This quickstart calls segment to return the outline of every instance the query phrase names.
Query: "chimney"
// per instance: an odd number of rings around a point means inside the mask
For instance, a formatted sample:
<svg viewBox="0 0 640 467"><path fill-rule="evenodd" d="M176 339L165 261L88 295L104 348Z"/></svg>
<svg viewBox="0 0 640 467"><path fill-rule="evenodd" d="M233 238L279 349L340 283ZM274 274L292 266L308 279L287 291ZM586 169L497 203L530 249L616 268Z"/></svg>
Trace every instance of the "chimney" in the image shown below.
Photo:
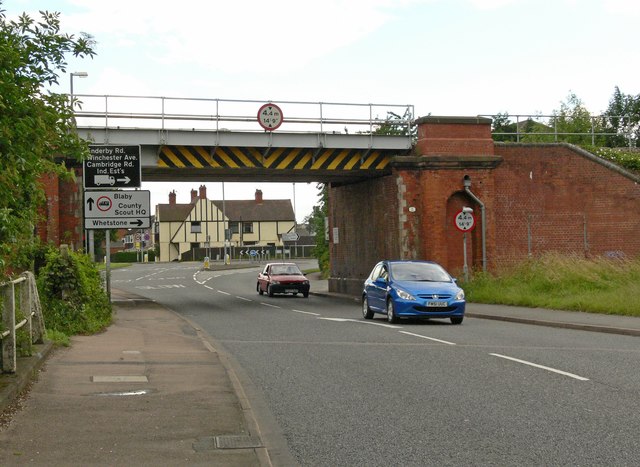
<svg viewBox="0 0 640 467"><path fill-rule="evenodd" d="M205 185L201 185L199 188L199 198L205 200L203 199L207 199L206 191L206 187Z"/></svg>
<svg viewBox="0 0 640 467"><path fill-rule="evenodd" d="M191 191L191 201L192 203L197 200L198 196L198 194L197 190L193 189Z"/></svg>
<svg viewBox="0 0 640 467"><path fill-rule="evenodd" d="M171 205L175 205L176 203L176 194L175 190L174 190L169 193L169 204Z"/></svg>
<svg viewBox="0 0 640 467"><path fill-rule="evenodd" d="M263 198L262 191L258 189L256 189L255 196L255 200L256 204L262 204L263 202Z"/></svg>

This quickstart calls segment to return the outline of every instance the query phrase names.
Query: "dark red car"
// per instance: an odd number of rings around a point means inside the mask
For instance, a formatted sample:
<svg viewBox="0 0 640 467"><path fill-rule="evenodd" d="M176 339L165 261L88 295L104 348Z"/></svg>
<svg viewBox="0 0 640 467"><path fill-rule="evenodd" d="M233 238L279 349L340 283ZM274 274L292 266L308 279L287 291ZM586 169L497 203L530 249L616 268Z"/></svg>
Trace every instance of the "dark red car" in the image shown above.
<svg viewBox="0 0 640 467"><path fill-rule="evenodd" d="M266 293L270 296L277 294L291 294L296 295L300 293L306 298L308 298L310 286L309 280L303 274L295 263L270 263L265 265L263 271L259 273L257 280L257 290L260 295Z"/></svg>

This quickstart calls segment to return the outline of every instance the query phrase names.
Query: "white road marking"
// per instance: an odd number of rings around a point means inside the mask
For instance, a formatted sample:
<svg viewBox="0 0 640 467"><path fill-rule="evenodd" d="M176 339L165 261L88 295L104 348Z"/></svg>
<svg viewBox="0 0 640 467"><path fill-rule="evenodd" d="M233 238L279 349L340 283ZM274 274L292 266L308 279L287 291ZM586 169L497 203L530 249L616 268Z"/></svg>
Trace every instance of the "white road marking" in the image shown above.
<svg viewBox="0 0 640 467"><path fill-rule="evenodd" d="M397 329L401 329L401 326L396 326L388 324L378 323L359 320L355 319L343 318L331 318L321 317L317 319L333 321L338 322L352 322L362 324L374 325L388 328Z"/></svg>
<svg viewBox="0 0 640 467"><path fill-rule="evenodd" d="M237 296L234 298L237 298L244 301L250 302L254 301L250 299L243 297Z"/></svg>
<svg viewBox="0 0 640 467"><path fill-rule="evenodd" d="M499 354L494 353L490 353L490 355L509 360L527 365L538 368L573 378L582 381L588 381L588 378L583 377L570 373L564 371L541 365L507 356Z"/></svg>
<svg viewBox="0 0 640 467"><path fill-rule="evenodd" d="M455 343L430 337L409 332L403 331L398 331L401 333L408 335L425 339L449 345L456 345Z"/></svg>
<svg viewBox="0 0 640 467"><path fill-rule="evenodd" d="M231 295L230 293L219 290L217 290L217 292L225 295Z"/></svg>
<svg viewBox="0 0 640 467"><path fill-rule="evenodd" d="M300 310L293 309L291 310L297 313L306 314L316 316L320 316L320 314L311 312L304 311Z"/></svg>
<svg viewBox="0 0 640 467"><path fill-rule="evenodd" d="M203 286L211 290L215 290L213 288L207 285L205 285Z"/></svg>
<svg viewBox="0 0 640 467"><path fill-rule="evenodd" d="M262 302L260 302L260 304L266 306L274 308L276 308L280 309L282 307L274 305L268 303Z"/></svg>

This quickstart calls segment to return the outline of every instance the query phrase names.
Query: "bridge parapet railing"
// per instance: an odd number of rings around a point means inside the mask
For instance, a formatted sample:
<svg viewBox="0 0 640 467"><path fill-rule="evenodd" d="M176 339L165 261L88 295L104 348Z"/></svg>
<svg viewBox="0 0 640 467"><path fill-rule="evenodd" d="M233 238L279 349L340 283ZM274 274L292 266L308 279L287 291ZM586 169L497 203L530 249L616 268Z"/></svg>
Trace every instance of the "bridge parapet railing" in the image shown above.
<svg viewBox="0 0 640 467"><path fill-rule="evenodd" d="M590 144L594 146L606 138L615 138L623 142L623 145L631 147L636 146L638 127L637 118L630 115L589 115L581 114L576 116L572 115L552 114L480 114L479 117L488 117L493 120L492 133L494 140L512 142L556 142L567 141L580 144Z"/></svg>
<svg viewBox="0 0 640 467"><path fill-rule="evenodd" d="M2 295L2 325L0 329L0 338L2 350L1 355L1 368L3 373L15 373L17 365L16 355L19 344L27 348L22 348L23 351L30 352L32 343L43 343L45 332L44 321L34 275L28 271L17 278L0 284L0 291ZM18 332L21 328L25 328L28 339L19 343L17 338ZM21 320L16 322L18 316Z"/></svg>
<svg viewBox="0 0 640 467"><path fill-rule="evenodd" d="M259 124L257 116L261 106L267 103L275 104L281 109L284 119L277 132L291 132L347 134L371 134L391 120L396 128L406 128L406 135L410 135L414 117L414 105L289 101L215 99L144 96L74 94L72 98L77 126L87 128L133 128L140 129L257 132L265 131Z"/></svg>

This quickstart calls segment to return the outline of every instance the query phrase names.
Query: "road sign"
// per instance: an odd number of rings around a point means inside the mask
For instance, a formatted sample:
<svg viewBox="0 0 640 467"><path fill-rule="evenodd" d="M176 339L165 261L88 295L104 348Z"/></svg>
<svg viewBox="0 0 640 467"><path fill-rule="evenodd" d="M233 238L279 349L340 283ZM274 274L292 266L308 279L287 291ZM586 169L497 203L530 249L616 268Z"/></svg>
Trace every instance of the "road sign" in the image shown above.
<svg viewBox="0 0 640 467"><path fill-rule="evenodd" d="M299 240L299 234L295 232L290 232L286 233L283 233L282 236L282 241L295 241Z"/></svg>
<svg viewBox="0 0 640 467"><path fill-rule="evenodd" d="M259 124L267 131L271 131L275 130L282 124L283 120L283 114L280 108L276 105L272 103L267 103L260 107L257 115Z"/></svg>
<svg viewBox="0 0 640 467"><path fill-rule="evenodd" d="M106 229L133 228L150 228L150 191L85 191L84 213L85 229L95 230Z"/></svg>
<svg viewBox="0 0 640 467"><path fill-rule="evenodd" d="M83 183L85 188L139 188L141 185L141 168L140 145L89 145L90 156L83 163Z"/></svg>
<svg viewBox="0 0 640 467"><path fill-rule="evenodd" d="M475 226L475 218L472 212L466 212L462 210L456 214L455 219L455 225L458 230L465 232L472 230Z"/></svg>

